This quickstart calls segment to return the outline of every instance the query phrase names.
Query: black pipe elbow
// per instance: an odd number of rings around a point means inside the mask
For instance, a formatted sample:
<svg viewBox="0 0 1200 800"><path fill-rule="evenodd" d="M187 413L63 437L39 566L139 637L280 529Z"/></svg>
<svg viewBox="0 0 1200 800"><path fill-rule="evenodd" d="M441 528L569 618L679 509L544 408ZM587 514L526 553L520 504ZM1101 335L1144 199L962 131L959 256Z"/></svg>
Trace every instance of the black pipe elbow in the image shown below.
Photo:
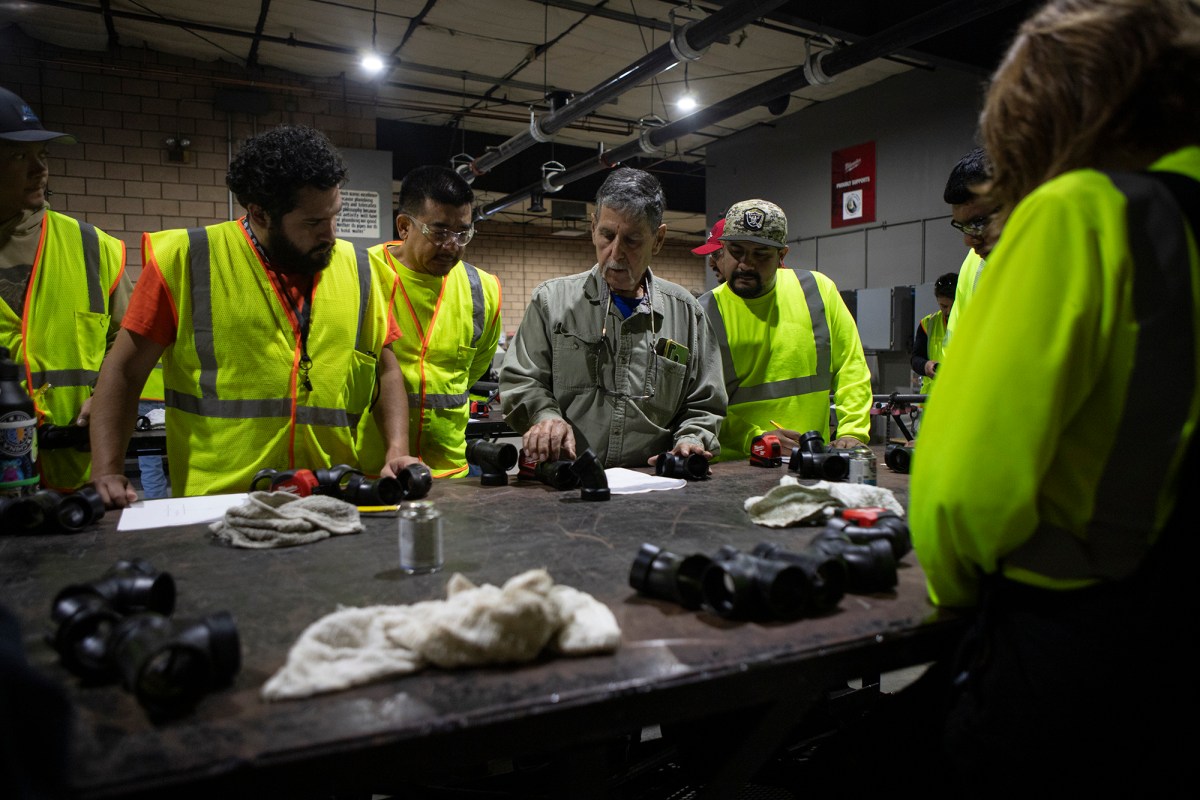
<svg viewBox="0 0 1200 800"><path fill-rule="evenodd" d="M606 474L603 467L595 453L589 448L584 451L571 466L571 470L579 477L581 488L581 499L588 501L598 501L609 500L611 496Z"/></svg>

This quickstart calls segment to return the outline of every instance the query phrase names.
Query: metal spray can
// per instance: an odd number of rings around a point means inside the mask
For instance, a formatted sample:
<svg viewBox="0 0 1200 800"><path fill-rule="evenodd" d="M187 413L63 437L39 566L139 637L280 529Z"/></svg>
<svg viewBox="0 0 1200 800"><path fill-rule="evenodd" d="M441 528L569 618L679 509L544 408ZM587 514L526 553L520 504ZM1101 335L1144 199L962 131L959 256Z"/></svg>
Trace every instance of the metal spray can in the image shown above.
<svg viewBox="0 0 1200 800"><path fill-rule="evenodd" d="M877 460L873 451L868 446L855 447L851 454L847 482L871 485L877 485Z"/></svg>

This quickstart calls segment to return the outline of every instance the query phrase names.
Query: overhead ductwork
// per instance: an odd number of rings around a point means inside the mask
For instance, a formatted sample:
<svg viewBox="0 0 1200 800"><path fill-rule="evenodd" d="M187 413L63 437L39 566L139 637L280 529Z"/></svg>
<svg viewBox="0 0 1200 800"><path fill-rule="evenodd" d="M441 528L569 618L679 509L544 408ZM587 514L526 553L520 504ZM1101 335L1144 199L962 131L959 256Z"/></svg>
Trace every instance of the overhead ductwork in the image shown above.
<svg viewBox="0 0 1200 800"><path fill-rule="evenodd" d="M549 142L558 131L633 87L683 61L698 60L710 45L782 5L786 0L738 0L703 19L675 28L669 41L562 106L540 117L531 113L529 130L512 137L473 161L458 167L459 173L469 182L510 158L538 143Z"/></svg>
<svg viewBox="0 0 1200 800"><path fill-rule="evenodd" d="M839 49L825 50L809 55L802 66L674 122L647 130L638 138L600 155L595 159L579 163L476 210L475 219L482 220L529 197L532 192L551 192L595 173L611 168L631 157L659 152L668 143L759 105L770 103L807 85L828 83L837 75L874 60L894 53L1015 4L1021 0L954 0L861 41Z"/></svg>

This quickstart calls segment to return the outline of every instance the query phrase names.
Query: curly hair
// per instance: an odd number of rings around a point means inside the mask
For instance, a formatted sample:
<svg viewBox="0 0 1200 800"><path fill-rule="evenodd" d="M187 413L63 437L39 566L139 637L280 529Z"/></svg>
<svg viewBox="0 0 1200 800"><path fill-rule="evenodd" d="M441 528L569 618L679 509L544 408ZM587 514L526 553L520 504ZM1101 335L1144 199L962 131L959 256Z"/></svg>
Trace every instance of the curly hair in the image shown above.
<svg viewBox="0 0 1200 800"><path fill-rule="evenodd" d="M1140 169L1163 154L1200 140L1200 0L1052 0L1025 22L992 79L979 123L985 148L993 163L992 197L1009 208L1043 182L1078 168Z"/></svg>
<svg viewBox="0 0 1200 800"><path fill-rule="evenodd" d="M229 166L226 177L226 185L244 208L252 203L261 206L274 222L296 207L298 191L306 187L327 190L339 186L345 181L347 170L341 155L323 133L304 125L283 125L246 140Z"/></svg>

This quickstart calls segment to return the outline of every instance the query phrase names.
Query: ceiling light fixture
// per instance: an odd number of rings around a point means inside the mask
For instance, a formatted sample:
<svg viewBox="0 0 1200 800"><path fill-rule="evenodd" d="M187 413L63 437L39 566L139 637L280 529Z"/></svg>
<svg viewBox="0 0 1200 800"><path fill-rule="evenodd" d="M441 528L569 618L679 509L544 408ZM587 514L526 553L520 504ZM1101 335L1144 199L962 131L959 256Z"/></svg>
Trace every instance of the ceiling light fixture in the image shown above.
<svg viewBox="0 0 1200 800"><path fill-rule="evenodd" d="M698 105L698 101L691 92L688 82L688 65L685 61L684 80L684 93L679 98L676 103L678 109L683 112L687 113L695 110Z"/></svg>
<svg viewBox="0 0 1200 800"><path fill-rule="evenodd" d="M373 3L372 24L372 30L371 49L362 55L360 62L360 66L368 75L373 76L379 74L383 70L385 65L383 58L379 55L376 47L377 29L377 0Z"/></svg>

